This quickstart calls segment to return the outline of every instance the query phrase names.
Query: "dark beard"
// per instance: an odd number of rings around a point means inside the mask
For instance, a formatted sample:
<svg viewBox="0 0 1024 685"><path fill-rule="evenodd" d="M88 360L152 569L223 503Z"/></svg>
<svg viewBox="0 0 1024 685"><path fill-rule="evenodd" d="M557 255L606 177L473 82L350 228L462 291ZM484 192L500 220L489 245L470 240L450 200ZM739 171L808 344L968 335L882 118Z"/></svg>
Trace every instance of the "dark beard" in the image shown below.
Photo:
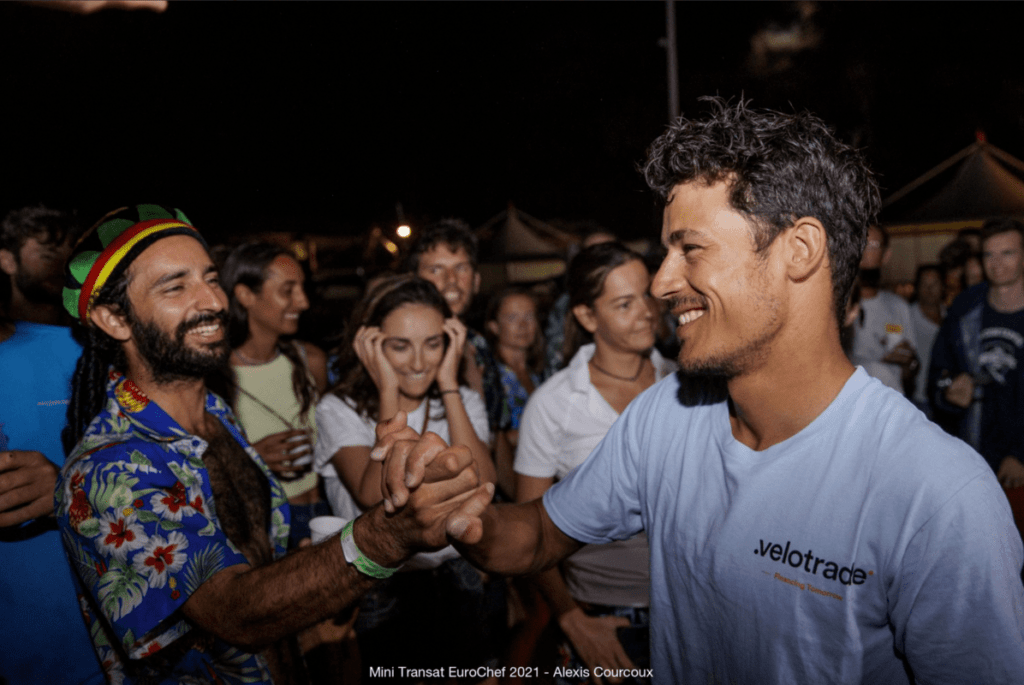
<svg viewBox="0 0 1024 685"><path fill-rule="evenodd" d="M210 323L219 322L226 332L227 315L224 311L200 315L179 324L172 338L155 324L132 319L130 323L133 336L139 353L149 368L156 383L163 384L177 381L201 379L225 367L230 354L230 349L226 334L221 341L204 346L207 351L203 352L188 347L184 340L187 333L194 328Z"/></svg>
<svg viewBox="0 0 1024 685"><path fill-rule="evenodd" d="M747 341L740 348L724 353L714 354L697 359L685 360L686 342L681 340L681 349L677 360L680 373L685 377L718 381L729 381L758 366L767 358L771 342L779 330L776 315L778 303L767 297L759 296L763 310L771 314L765 330L761 332L757 338ZM706 299L701 298L678 298L671 303L673 307L683 304L699 304L706 307Z"/></svg>

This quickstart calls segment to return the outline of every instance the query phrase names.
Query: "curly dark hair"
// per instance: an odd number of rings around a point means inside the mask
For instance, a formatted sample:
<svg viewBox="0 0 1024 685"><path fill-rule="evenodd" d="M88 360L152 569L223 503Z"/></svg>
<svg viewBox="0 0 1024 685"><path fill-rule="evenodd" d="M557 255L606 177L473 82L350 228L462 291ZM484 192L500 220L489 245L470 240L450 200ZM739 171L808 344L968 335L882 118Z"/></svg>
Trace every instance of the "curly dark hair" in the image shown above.
<svg viewBox="0 0 1024 685"><path fill-rule="evenodd" d="M731 185L730 204L750 221L756 250L762 252L799 217L816 217L826 228L833 290L833 303L837 322L842 325L848 294L858 270L868 228L881 208L878 184L860 152L841 141L821 119L808 112L789 114L777 111L752 109L742 98L734 105L721 97L707 97L711 112L703 119L678 118L650 147L642 171L649 186L667 203L675 185L697 181L711 185L724 180Z"/></svg>
<svg viewBox="0 0 1024 685"><path fill-rule="evenodd" d="M0 249L5 249L13 253L17 260L21 248L29 238L34 238L45 244L58 245L64 242L69 236L73 239L82 231L77 215L40 204L10 211L0 222Z"/></svg>
<svg viewBox="0 0 1024 685"><path fill-rule="evenodd" d="M457 251L461 247L465 250L474 269L476 269L478 262L478 240L476 235L468 224L460 219L448 218L427 225L420 231L405 260L405 271L412 273L417 272L421 256L439 245L445 245L453 251Z"/></svg>
<svg viewBox="0 0 1024 685"><path fill-rule="evenodd" d="M444 319L452 318L452 313L445 299L432 283L412 274L405 274L385 279L368 292L356 307L336 352L336 359L332 370L339 381L331 392L354 407L360 415L376 421L379 417L379 392L373 380L355 352L353 345L356 334L361 326L381 326L385 318L393 311L406 304L422 304L436 309ZM436 381L428 389L427 399L440 398L440 393ZM464 385L460 367L459 384ZM446 335L445 350L450 343Z"/></svg>

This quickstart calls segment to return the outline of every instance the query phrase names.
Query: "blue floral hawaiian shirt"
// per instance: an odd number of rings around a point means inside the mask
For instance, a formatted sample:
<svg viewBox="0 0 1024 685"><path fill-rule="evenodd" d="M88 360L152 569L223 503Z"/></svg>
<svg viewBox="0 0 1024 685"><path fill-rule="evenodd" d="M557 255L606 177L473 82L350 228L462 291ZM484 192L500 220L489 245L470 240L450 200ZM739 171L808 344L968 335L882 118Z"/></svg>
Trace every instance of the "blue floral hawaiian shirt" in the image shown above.
<svg viewBox="0 0 1024 685"><path fill-rule="evenodd" d="M270 683L270 675L263 657L236 648L192 626L178 610L201 584L227 567L248 562L218 525L210 483L202 458L208 443L186 432L131 381L111 371L106 408L95 418L66 462L56 486L56 510L64 546L72 565L84 618L110 683ZM270 483L272 515L269 533L276 558L286 553L290 516L282 487L245 439L228 406L213 393L207 393L206 411L217 417L261 469Z"/></svg>
<svg viewBox="0 0 1024 685"><path fill-rule="evenodd" d="M522 414L529 396L527 389L523 386L515 372L509 367L499 360L498 365L503 391L503 399L501 425L518 430ZM535 389L541 384L542 380L541 376L535 373L530 373L530 377Z"/></svg>
<svg viewBox="0 0 1024 685"><path fill-rule="evenodd" d="M474 348L476 364L483 368L483 385L485 405L487 410L489 427L493 436L498 431L508 429L507 424L503 423L503 392L499 369L495 358L491 352L484 336L474 330L467 328L467 343Z"/></svg>

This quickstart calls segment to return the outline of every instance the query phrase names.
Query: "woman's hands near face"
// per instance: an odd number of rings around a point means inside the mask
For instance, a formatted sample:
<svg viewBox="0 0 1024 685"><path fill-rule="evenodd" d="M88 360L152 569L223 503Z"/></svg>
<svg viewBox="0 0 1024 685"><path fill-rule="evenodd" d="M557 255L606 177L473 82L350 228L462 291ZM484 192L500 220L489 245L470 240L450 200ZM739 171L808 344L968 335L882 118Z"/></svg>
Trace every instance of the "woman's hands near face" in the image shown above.
<svg viewBox="0 0 1024 685"><path fill-rule="evenodd" d="M353 348L380 393L398 392L398 376L385 355L383 349L384 335L380 328L375 326L362 326L358 330L353 341Z"/></svg>
<svg viewBox="0 0 1024 685"><path fill-rule="evenodd" d="M458 389L458 372L466 342L467 330L464 324L457 317L453 317L445 320L443 328L449 339L449 344L438 370L437 380L440 391Z"/></svg>

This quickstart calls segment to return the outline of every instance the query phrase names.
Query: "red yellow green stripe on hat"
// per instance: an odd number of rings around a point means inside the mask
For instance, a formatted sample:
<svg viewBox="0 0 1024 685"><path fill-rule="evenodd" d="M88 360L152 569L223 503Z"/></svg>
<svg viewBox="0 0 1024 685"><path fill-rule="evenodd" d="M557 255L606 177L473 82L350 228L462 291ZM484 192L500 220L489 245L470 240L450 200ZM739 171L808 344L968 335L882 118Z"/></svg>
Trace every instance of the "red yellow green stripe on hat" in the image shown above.
<svg viewBox="0 0 1024 685"><path fill-rule="evenodd" d="M63 299L66 310L88 326L90 313L97 294L109 283L116 279L141 252L156 240L173 235L190 235L205 245L203 239L181 211L157 205L139 205L116 210L103 218L79 241L67 266Z"/></svg>

